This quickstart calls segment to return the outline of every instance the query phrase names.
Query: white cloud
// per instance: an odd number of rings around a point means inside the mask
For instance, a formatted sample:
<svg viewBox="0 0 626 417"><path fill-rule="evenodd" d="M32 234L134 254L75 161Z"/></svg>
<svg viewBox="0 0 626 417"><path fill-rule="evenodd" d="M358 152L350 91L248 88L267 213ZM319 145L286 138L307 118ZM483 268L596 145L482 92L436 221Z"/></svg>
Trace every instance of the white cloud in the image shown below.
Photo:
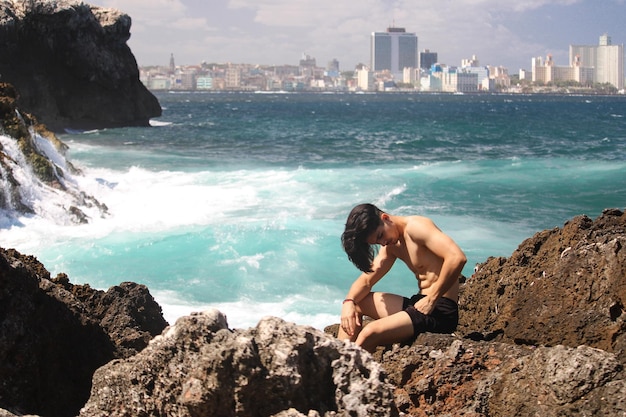
<svg viewBox="0 0 626 417"><path fill-rule="evenodd" d="M204 0L99 0L102 6L117 8L129 14L133 20L129 44L141 65L163 62L174 52L178 63L219 62L243 62L265 64L296 64L303 52L318 58L318 66L336 57L344 70L369 60L369 34L395 24L419 35L419 50L427 48L439 53L440 60L450 65L459 65L461 59L476 54L482 64L511 65L513 72L533 57L549 51L557 55L567 50L567 38L562 36L564 29L578 34L582 28L567 27L568 22L559 22L560 14L576 7L597 10L623 7L625 0L614 0L598 3L594 0L441 0L435 1L413 0L225 0L208 2ZM612 29L604 24L603 15L588 23L602 28L598 35ZM554 51L555 35L561 35L562 52ZM614 41L624 42L626 37L612 33ZM552 12L553 21L542 14L546 9ZM543 26L539 26L538 20L543 20ZM614 27L624 27L614 23Z"/></svg>
<svg viewBox="0 0 626 417"><path fill-rule="evenodd" d="M146 24L153 26L166 23L172 19L184 17L187 12L187 8L181 0L98 0L93 3L104 7L115 8Z"/></svg>

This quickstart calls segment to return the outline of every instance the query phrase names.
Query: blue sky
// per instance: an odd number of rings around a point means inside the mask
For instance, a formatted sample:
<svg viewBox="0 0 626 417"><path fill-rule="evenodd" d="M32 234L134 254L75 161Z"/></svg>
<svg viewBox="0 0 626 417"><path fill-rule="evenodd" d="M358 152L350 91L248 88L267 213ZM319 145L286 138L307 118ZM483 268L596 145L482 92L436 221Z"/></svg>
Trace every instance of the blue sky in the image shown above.
<svg viewBox="0 0 626 417"><path fill-rule="evenodd" d="M462 59L476 55L482 65L504 65L513 75L521 68L530 69L531 57L552 55L557 65L569 65L569 44L596 45L601 34L608 33L614 44L626 44L626 0L346 0L93 0L91 4L119 9L132 17L131 38L128 43L140 65L167 65L172 52L177 64L197 64L201 62L268 64L297 64L304 53L316 58L318 66L325 66L332 58L339 60L341 70L351 70L359 63L369 64L369 46L371 31L383 31L394 24L418 35L418 50L428 49L438 53L439 61L448 65L460 65Z"/></svg>

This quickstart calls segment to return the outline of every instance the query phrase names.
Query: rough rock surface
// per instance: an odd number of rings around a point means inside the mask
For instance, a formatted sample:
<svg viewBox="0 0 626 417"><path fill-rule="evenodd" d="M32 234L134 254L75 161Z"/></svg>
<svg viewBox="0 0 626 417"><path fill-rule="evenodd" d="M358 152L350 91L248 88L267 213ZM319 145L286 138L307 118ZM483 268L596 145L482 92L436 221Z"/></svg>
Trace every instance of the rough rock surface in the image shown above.
<svg viewBox="0 0 626 417"><path fill-rule="evenodd" d="M49 273L34 257L22 255L13 250L0 249L0 407L14 412L40 414L46 416L75 416L88 399L93 371L113 359L127 357L144 348L152 337L159 334L167 325L158 306L144 286L132 283L124 283L105 292L94 290L85 285L72 285L62 273L51 281Z"/></svg>
<svg viewBox="0 0 626 417"><path fill-rule="evenodd" d="M523 242L510 258L491 258L481 265L476 273L462 285L459 301L460 325L455 335L421 334L411 346L397 345L381 348L373 356L382 363L395 387L395 402L400 411L412 416L500 416L513 417L540 416L587 416L596 415L622 417L626 414L626 356L625 351L626 315L623 308L626 298L626 214L616 209L607 209L595 221L585 216L579 216L567 222L563 227L541 232ZM325 330L336 335L337 324Z"/></svg>
<svg viewBox="0 0 626 417"><path fill-rule="evenodd" d="M19 93L19 106L25 111L33 114L50 129L57 132L66 128L85 129L125 126L147 126L150 118L161 116L161 108L157 100L140 82L136 60L126 43L130 36L131 18L120 11L92 6L76 0L0 0L0 80L14 85Z"/></svg>
<svg viewBox="0 0 626 417"><path fill-rule="evenodd" d="M94 376L91 397L79 415L84 417L109 416L220 416L325 415L348 416L396 416L391 386L385 382L385 375L380 366L369 354L354 345L344 343L311 327L292 325L272 316L262 320L256 327L246 330L229 330L225 316L216 309L182 318L152 341L148 347L132 358L112 362L97 370Z"/></svg>
<svg viewBox="0 0 626 417"><path fill-rule="evenodd" d="M626 377L622 365L614 354L601 350L582 345L576 348L559 345L552 347L533 347L497 342L474 341L451 335L423 334L410 346L399 346L379 350L375 356L382 364L389 376L390 381L396 388L394 394L396 405L400 411L411 416L491 416L514 417L540 416L544 417L569 416L623 416L626 411Z"/></svg>
<svg viewBox="0 0 626 417"><path fill-rule="evenodd" d="M609 209L594 221L582 215L567 222L564 227L542 232L523 242L510 258L489 258L463 286L460 297L461 325L455 335L422 334L413 344L381 347L374 355L308 327L287 323L277 318L265 318L254 329L229 330L224 315L215 311L183 317L131 357L150 337L138 329L149 314L137 314L146 295L132 296L128 308L108 308L129 283L96 297L87 286L72 286L63 274L49 282L45 268L34 259L3 250L0 265L0 408L51 416L73 415L59 407L59 399L69 400L68 392L51 390L48 379L65 389L73 386L66 373L81 371L82 379L96 368L81 365L89 361L103 363L116 354L118 358L95 371L90 397L80 391L72 404L83 403L79 417L122 416L280 416L284 417L408 415L413 416L601 416L622 417L626 414L626 377L624 347L624 308L626 216L621 210ZM107 323L116 316L125 316L113 330ZM23 401L28 395L30 408L18 407L15 398ZM15 415L0 409L0 417ZM60 345L47 350L51 340ZM44 367L43 373L35 374L35 367ZM128 333L123 326L136 327ZM91 313L78 315L85 308Z"/></svg>
<svg viewBox="0 0 626 417"><path fill-rule="evenodd" d="M622 363L626 361L626 214L616 208L604 211L595 221L586 216L578 216L565 223L564 227L540 232L523 242L509 258L492 258L486 261L464 286L459 300L460 318L459 334L477 338L521 344L554 346L559 344L575 347L583 344L616 353Z"/></svg>

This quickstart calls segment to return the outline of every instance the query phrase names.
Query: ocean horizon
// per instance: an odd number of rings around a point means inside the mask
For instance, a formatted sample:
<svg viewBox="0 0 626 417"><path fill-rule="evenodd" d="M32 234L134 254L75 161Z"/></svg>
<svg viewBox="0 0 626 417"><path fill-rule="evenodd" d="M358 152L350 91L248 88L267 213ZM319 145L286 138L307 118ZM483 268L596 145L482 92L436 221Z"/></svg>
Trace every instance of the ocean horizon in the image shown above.
<svg viewBox="0 0 626 417"><path fill-rule="evenodd" d="M341 249L340 237L348 212L356 204L370 201L391 214L428 216L460 245L469 259L463 272L470 280L475 266L493 256L509 256L523 241L538 232L560 226L577 215L599 216L604 208L626 208L626 96L472 95L384 93L366 94L156 92L164 114L151 122L152 126L72 132L57 136L70 147L66 158L83 171L67 180L108 206L106 217L89 211L90 223L82 225L71 224L60 209L68 204L63 195L51 192L29 178L28 197L38 201L35 215L0 212L0 245L37 257L52 274L67 273L71 282L105 290L126 280L146 285L162 308L169 323L193 311L216 307L227 315L230 328L252 327L267 314L319 328L338 322L341 302L358 273ZM400 261L374 288L409 296L417 292L417 281Z"/></svg>

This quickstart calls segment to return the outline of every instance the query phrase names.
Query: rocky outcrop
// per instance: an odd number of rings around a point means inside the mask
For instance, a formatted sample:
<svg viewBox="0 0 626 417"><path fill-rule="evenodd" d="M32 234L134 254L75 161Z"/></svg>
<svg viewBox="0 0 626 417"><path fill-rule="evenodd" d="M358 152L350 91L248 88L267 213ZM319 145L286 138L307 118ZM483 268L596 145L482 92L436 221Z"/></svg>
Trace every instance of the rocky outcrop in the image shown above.
<svg viewBox="0 0 626 417"><path fill-rule="evenodd" d="M315 416L324 415L347 416L396 416L391 386L386 382L380 365L373 360L370 355L354 345L344 343L313 328L286 323L280 319L271 317L261 320L255 328L244 330L230 330L223 315L215 310L181 318L139 354L126 360L109 363L95 373L91 396L80 415L86 417L113 417L146 415L157 416L173 415L181 417L222 416Z"/></svg>
<svg viewBox="0 0 626 417"><path fill-rule="evenodd" d="M157 99L140 83L138 66L132 53L126 43L130 36L131 18L120 11L98 7L72 0L1 0L0 8L0 80L14 85L19 93L18 105L26 112L33 114L50 129L58 132L66 128L87 129L126 126L148 126L150 118L161 116L161 109Z"/></svg>
<svg viewBox="0 0 626 417"><path fill-rule="evenodd" d="M181 318L148 343L150 336L142 331L152 320L135 305L149 302L147 292L133 297L126 308L112 308L118 292L125 298L136 284L125 284L103 293L70 284L64 274L48 281L44 267L33 259L4 250L1 280L5 270L20 278L0 283L0 380L9 375L0 393L0 407L47 415L69 415L65 409L54 408L57 398L33 376L34 364L47 367L45 377L72 386L58 374L70 369L66 361L56 364L42 345L63 338L66 326L73 326L74 338L63 342L61 349L72 353L78 369L89 361L101 363L114 356L118 358L95 370L90 396L77 390L84 405L79 417L158 415L197 416L429 416L608 416L623 417L626 413L626 378L624 348L625 318L624 303L626 216L621 210L606 210L595 221L581 215L567 222L564 227L542 232L523 242L510 258L489 258L462 287L460 299L461 325L454 335L423 334L412 344L380 347L373 355L317 330L269 317L250 330L229 330L225 316L214 310ZM30 395L37 407L19 408L6 400ZM43 329L30 316L42 319L42 311L49 317ZM77 351L71 344L93 343L87 350ZM121 316L120 327L110 326L110 319ZM34 380L46 395L29 386ZM82 378L96 368L82 368ZM326 330L332 334L336 324ZM80 316L77 311L90 311Z"/></svg>
<svg viewBox="0 0 626 417"><path fill-rule="evenodd" d="M145 347L150 339L159 334L167 324L163 318L160 308L150 295L146 287L131 283L124 283L105 292L92 289L85 285L71 285L63 274L52 279L44 266L31 256L24 256L13 250L0 249L0 382L0 407L14 412L39 414L43 416L75 416L88 399L93 371L115 358L124 358L135 354Z"/></svg>
<svg viewBox="0 0 626 417"><path fill-rule="evenodd" d="M626 411L626 377L624 367L615 354L583 345L574 348L561 345L550 347L541 346L535 347L497 342L475 341L451 335L424 334L420 336L412 346L396 346L378 351L376 356L389 376L389 382L395 386L394 396L396 405L400 411L411 416L479 416L516 417L539 416L546 417L569 416L623 416Z"/></svg>
<svg viewBox="0 0 626 417"><path fill-rule="evenodd" d="M459 300L460 325L454 336L423 334L410 346L397 345L379 349L375 354L395 387L395 402L400 411L412 416L444 415L525 417L533 414L546 417L596 415L622 417L626 414L626 345L626 314L623 307L626 299L626 213L610 208L595 220L582 215L570 220L561 228L543 231L524 241L509 258L491 258L479 266L477 272L463 284ZM326 331L335 333L337 325L332 325Z"/></svg>
<svg viewBox="0 0 626 417"><path fill-rule="evenodd" d="M461 322L458 333L469 337L520 344L554 346L560 344L575 347L583 344L616 353L622 363L626 361L626 215L618 209L604 211L595 221L586 216L578 216L567 222L564 227L540 232L523 242L509 258L491 258L479 266L477 271L465 285L459 301Z"/></svg>

